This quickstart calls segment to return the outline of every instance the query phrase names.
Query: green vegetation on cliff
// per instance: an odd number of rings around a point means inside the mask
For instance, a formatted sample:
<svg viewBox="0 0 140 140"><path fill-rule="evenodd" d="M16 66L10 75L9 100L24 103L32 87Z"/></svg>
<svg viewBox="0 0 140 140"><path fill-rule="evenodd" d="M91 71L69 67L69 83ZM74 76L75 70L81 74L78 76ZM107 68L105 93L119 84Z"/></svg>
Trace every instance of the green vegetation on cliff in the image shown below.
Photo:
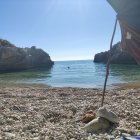
<svg viewBox="0 0 140 140"><path fill-rule="evenodd" d="M0 46L7 47L17 47L8 41L3 39L0 39Z"/></svg>

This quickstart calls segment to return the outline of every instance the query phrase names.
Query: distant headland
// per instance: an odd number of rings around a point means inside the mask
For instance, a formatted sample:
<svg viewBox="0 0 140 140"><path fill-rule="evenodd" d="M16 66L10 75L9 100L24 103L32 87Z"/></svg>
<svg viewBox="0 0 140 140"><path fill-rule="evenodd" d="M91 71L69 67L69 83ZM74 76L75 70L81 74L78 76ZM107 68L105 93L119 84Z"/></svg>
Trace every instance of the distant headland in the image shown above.
<svg viewBox="0 0 140 140"><path fill-rule="evenodd" d="M51 59L48 53L47 53L41 49L39 49L34 46L30 47L32 48L24 47L26 48L21 48L17 47L8 41L6 40L0 39L0 71L16 71L28 69L35 68L50 68L54 63Z"/></svg>
<svg viewBox="0 0 140 140"><path fill-rule="evenodd" d="M111 58L111 64L137 64L136 60L128 53L124 51L121 50L120 46L120 42L116 44L115 44L112 49ZM94 58L94 62L99 63L107 63L108 57L108 55L109 51L104 51L106 52L103 52L96 54Z"/></svg>

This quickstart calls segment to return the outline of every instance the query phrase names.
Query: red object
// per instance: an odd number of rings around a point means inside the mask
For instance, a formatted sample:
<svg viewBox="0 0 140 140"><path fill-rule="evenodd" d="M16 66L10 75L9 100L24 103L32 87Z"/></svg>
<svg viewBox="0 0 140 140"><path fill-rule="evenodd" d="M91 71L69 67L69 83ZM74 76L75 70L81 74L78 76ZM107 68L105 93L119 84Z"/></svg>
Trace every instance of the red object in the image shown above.
<svg viewBox="0 0 140 140"><path fill-rule="evenodd" d="M92 111L89 111L87 112L82 115L82 119L81 120L83 123L87 123L93 120L94 118L95 120L96 114L96 113Z"/></svg>

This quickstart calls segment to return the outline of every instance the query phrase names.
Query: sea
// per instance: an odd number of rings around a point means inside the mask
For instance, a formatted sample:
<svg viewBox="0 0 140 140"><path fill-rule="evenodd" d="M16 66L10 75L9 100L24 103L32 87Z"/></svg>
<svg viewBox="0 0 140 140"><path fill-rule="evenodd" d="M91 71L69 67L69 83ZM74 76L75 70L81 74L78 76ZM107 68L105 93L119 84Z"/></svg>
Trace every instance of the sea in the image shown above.
<svg viewBox="0 0 140 140"><path fill-rule="evenodd" d="M49 69L35 69L22 71L18 72L14 72L0 73L0 84L13 84L41 84L50 86L55 87L70 87L91 88L99 88L103 87L104 82L106 73L106 65L104 64L98 63L94 63L93 60L76 60L74 61L55 61L53 67ZM140 66L136 65L123 65L114 64L110 65L110 73L108 79L107 85L111 87L111 86L124 83L134 82L139 82L140 80Z"/></svg>

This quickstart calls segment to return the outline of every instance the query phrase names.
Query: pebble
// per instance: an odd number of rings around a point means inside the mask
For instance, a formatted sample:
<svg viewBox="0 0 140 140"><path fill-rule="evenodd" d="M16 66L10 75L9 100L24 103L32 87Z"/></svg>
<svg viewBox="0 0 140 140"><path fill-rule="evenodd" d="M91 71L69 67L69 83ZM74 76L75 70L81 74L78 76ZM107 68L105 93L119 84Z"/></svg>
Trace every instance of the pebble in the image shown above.
<svg viewBox="0 0 140 140"><path fill-rule="evenodd" d="M6 132L5 135L6 137L11 138L11 139L16 137L16 135L15 134Z"/></svg>
<svg viewBox="0 0 140 140"><path fill-rule="evenodd" d="M109 121L103 118L99 117L95 119L90 122L89 123L85 125L83 129L84 129L89 133L98 132L98 131L103 129L107 129L111 126L110 125Z"/></svg>
<svg viewBox="0 0 140 140"><path fill-rule="evenodd" d="M113 112L105 107L102 107L98 109L97 113L99 117L102 117L108 120L113 123L118 123L119 121L119 119L117 115Z"/></svg>
<svg viewBox="0 0 140 140"><path fill-rule="evenodd" d="M130 134L126 133L121 133L123 134L121 135L126 137L131 136Z"/></svg>
<svg viewBox="0 0 140 140"><path fill-rule="evenodd" d="M58 140L67 140L67 138L65 134L60 134L62 135L58 137Z"/></svg>
<svg viewBox="0 0 140 140"><path fill-rule="evenodd" d="M49 140L51 139L47 136L44 136L46 137L42 140Z"/></svg>
<svg viewBox="0 0 140 140"><path fill-rule="evenodd" d="M32 139L34 140L40 140L40 137L36 137L34 138Z"/></svg>
<svg viewBox="0 0 140 140"><path fill-rule="evenodd" d="M140 89L135 89L130 93L129 89L123 90L108 90L105 99L105 107L115 113L119 118L119 122L118 127L123 130L118 130L115 126L108 132L105 131L105 133L101 130L91 134L82 129L86 125L80 121L81 115L85 112L91 111L96 112L100 106L101 90L99 89L89 89L71 88L35 87L26 87L10 87L0 88L0 93L3 92L6 94L0 94L0 106L3 106L4 108L0 114L0 139L4 140L6 139L13 140L23 140L27 139L32 140L34 137L34 140L71 140L89 140L87 139L96 140L106 140L115 138L120 137L122 133L131 134L132 129L135 135L140 135L140 124L139 120L140 116L140 100L136 99L139 97ZM11 93L14 98L10 98ZM122 100L126 101L123 104Z"/></svg>
<svg viewBox="0 0 140 140"><path fill-rule="evenodd" d="M53 138L48 136L44 136L46 137L42 140L53 140Z"/></svg>

